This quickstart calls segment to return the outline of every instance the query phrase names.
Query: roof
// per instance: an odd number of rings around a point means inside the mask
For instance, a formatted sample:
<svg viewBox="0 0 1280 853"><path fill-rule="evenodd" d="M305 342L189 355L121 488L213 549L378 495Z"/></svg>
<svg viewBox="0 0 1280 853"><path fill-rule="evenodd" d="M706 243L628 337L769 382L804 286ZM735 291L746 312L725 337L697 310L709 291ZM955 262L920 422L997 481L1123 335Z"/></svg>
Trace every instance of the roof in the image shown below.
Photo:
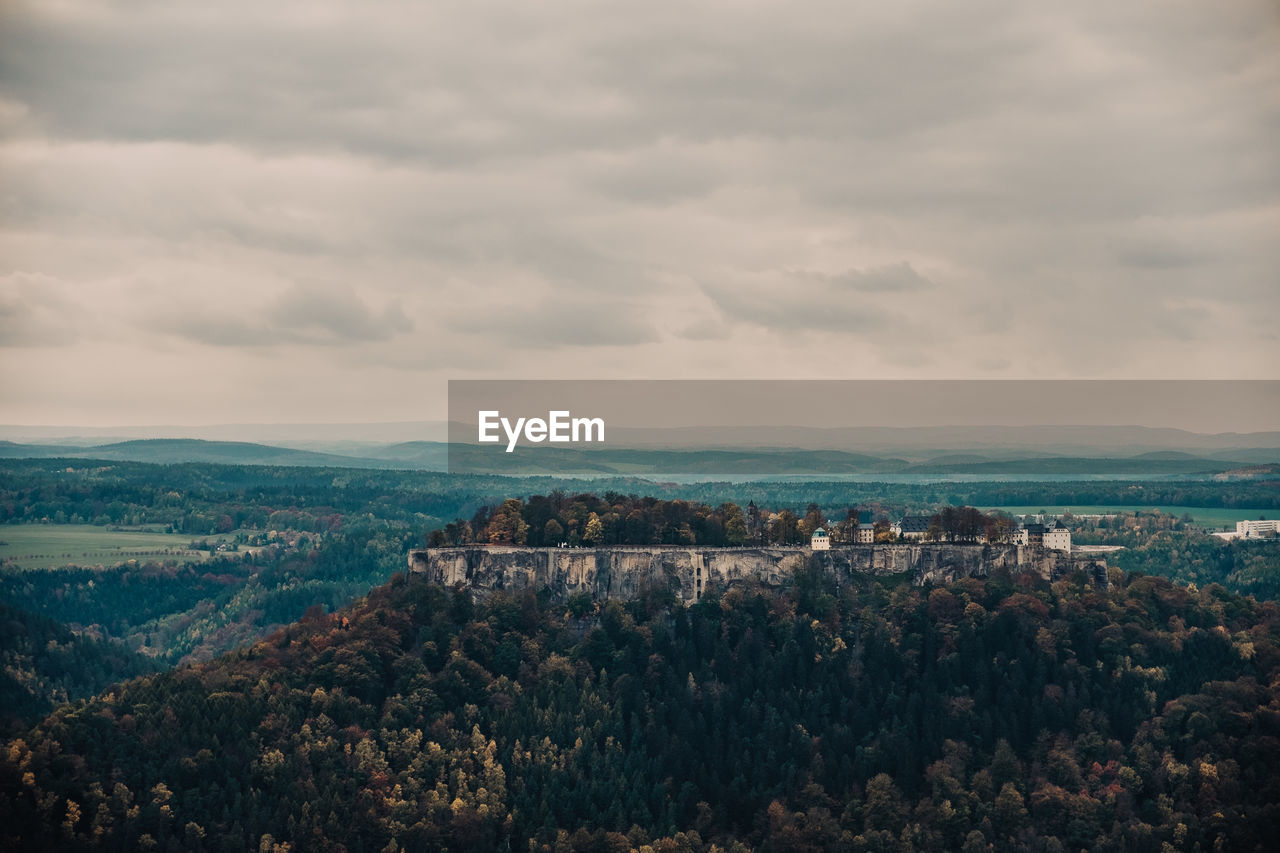
<svg viewBox="0 0 1280 853"><path fill-rule="evenodd" d="M813 537L827 537L828 535L826 531L820 527L813 532Z"/></svg>
<svg viewBox="0 0 1280 853"><path fill-rule="evenodd" d="M931 526L932 518L927 516L904 516L899 524L900 530L904 532L927 532Z"/></svg>

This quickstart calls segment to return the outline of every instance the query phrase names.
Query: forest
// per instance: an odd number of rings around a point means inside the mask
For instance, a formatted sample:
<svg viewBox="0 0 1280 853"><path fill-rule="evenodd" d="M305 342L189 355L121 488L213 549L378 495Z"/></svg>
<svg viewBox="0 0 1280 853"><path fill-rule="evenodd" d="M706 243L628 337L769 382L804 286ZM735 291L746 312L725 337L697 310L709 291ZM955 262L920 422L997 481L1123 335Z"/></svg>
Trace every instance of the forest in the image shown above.
<svg viewBox="0 0 1280 853"><path fill-rule="evenodd" d="M309 606L335 610L380 584L404 566L408 548L423 544L424 536L381 524L355 523L322 538L302 539L293 547L273 545L243 553L224 553L196 563L168 560L132 561L110 567L69 567L35 571L0 571L0 597L9 604L71 626L82 634L123 643L126 647L172 665L185 660L202 660L258 638L271 629L295 621Z"/></svg>
<svg viewBox="0 0 1280 853"><path fill-rule="evenodd" d="M158 525L196 536L212 534L222 529L289 527L310 532L324 532L339 518L358 515L431 529L458 517L469 518L479 507L498 505L510 497L548 494L557 489L678 499L717 506L726 501L802 511L812 502L831 515L849 506L876 505L893 517L937 506L1122 505L1280 509L1280 480L1215 482L1195 481L947 482L916 484L786 480L746 483L659 483L633 478L610 478L591 481L448 474L408 471L199 463L161 464L63 459L7 459L0 462L0 523L66 523Z"/></svg>
<svg viewBox="0 0 1280 853"><path fill-rule="evenodd" d="M803 499L796 505L725 501L716 504L607 490L599 494L554 488L522 498L482 499L464 477L445 488L446 500L421 495L398 477L431 475L363 471L339 482L330 471L316 480L316 469L265 469L204 465L157 466L132 463L106 469L35 471L20 461L0 470L5 507L34 524L58 522L35 514L66 496L69 508L112 513L122 521L153 519L157 506L179 515L161 517L204 536L208 522L228 529L241 550L220 552L197 562L162 556L108 565L72 565L35 571L0 567L0 599L15 608L57 621L85 639L120 643L119 652L138 652L162 664L208 660L298 619L312 605L333 612L403 569L410 548L476 542L591 545L636 544L717 545L804 544L814 528L827 522L834 542L849 541L855 523L876 520L876 540L890 537L886 521L904 508L936 515L938 537L963 539L981 533L996 542L1008 531L1008 517L961 507L894 503L898 498L865 497L851 486L843 503L824 506ZM1184 518L1153 510L1098 517L1066 517L1078 542L1126 545L1108 558L1114 565L1202 585L1213 583L1266 600L1280 596L1280 541L1229 542L1208 535ZM0 698L31 713L54 696L31 657L18 656L18 679L0 683ZM406 509L411 506L473 511L450 522ZM83 699L86 682L56 696Z"/></svg>
<svg viewBox="0 0 1280 853"><path fill-rule="evenodd" d="M119 645L76 634L56 621L12 607L0 600L0 735L13 736L61 704L95 695L111 685L135 676L158 671L162 666L145 656L127 651Z"/></svg>
<svg viewBox="0 0 1280 853"><path fill-rule="evenodd" d="M745 509L732 501L715 506L682 500L667 500L608 492L601 496L556 490L547 495L531 495L527 501L512 497L495 506L481 506L470 520L459 518L432 532L427 541L433 548L477 543L537 546L694 545L713 547L752 545L806 545L816 529L824 528L835 543L854 543L861 517L875 518L877 541L892 541L888 510L879 502L843 508L834 522L820 505L810 502L801 515L786 507L775 512L750 502ZM929 538L948 541L1006 541L1016 525L1008 515L985 514L975 508L945 506L930 515Z"/></svg>
<svg viewBox="0 0 1280 853"><path fill-rule="evenodd" d="M801 544L822 523L839 542L859 523L930 514L942 539L992 535L1008 518L971 505L1055 505L1082 500L1205 504L1269 506L1275 483L652 484L633 480L579 482L343 469L11 459L0 465L0 515L10 524L83 524L172 531L199 540L217 533L238 545L194 560L163 557L42 569L0 568L0 846L17 849L198 850L868 850L1263 849L1277 827L1280 651L1275 600L1280 594L1280 541L1222 541L1183 517L1154 510L1066 518L1080 541L1117 545L1109 590L1075 577L1051 585L1019 575L913 589L897 579L830 581L803 571L787 589L735 585L687 606L660 587L627 602L501 593L482 599L401 576L408 550L432 544Z"/></svg>
<svg viewBox="0 0 1280 853"><path fill-rule="evenodd" d="M529 591L484 598L399 576L350 609L327 615L318 611L242 652L123 683L98 698L67 705L7 745L0 773L0 832L11 849L208 850L935 850L1262 850L1280 827L1280 609L1209 586L1196 591L1153 577L1115 572L1106 591L1077 575L1050 585L1032 576L1002 576L922 588L866 581L835 586L819 571L804 571L787 590L738 585L688 607L657 586L629 601L555 601Z"/></svg>

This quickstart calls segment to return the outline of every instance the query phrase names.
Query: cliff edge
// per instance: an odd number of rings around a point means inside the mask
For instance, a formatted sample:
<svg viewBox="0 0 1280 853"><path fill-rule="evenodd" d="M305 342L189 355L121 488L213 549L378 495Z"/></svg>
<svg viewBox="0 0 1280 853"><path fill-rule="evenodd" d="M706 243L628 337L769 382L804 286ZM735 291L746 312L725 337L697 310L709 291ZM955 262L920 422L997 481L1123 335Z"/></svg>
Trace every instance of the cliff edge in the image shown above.
<svg viewBox="0 0 1280 853"><path fill-rule="evenodd" d="M559 598L583 591L597 598L629 598L646 586L668 584L686 601L695 601L706 591L749 579L771 586L785 586L796 572L813 560L834 577L909 575L913 584L944 583L963 577L983 577L997 571L1032 572L1050 581L1082 568L1101 586L1107 583L1105 562L1032 546L935 543L836 546L816 553L805 547L749 547L729 548L659 547L541 548L481 545L415 550L408 555L409 570L445 585L463 584L479 591L527 588L548 589Z"/></svg>

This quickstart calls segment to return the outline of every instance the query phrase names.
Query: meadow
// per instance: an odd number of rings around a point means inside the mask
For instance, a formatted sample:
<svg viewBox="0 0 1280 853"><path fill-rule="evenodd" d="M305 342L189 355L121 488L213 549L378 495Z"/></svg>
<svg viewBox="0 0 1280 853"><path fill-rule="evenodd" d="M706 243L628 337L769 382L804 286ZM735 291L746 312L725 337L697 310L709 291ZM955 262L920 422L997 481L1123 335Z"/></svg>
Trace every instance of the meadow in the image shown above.
<svg viewBox="0 0 1280 853"><path fill-rule="evenodd" d="M91 525L26 524L0 526L0 564L26 569L43 569L74 565L85 566L112 565L132 559L161 559L200 560L208 557L208 552L187 549L193 538L188 534L171 534L155 529L123 529ZM207 537L210 542L221 540L229 541L229 537Z"/></svg>

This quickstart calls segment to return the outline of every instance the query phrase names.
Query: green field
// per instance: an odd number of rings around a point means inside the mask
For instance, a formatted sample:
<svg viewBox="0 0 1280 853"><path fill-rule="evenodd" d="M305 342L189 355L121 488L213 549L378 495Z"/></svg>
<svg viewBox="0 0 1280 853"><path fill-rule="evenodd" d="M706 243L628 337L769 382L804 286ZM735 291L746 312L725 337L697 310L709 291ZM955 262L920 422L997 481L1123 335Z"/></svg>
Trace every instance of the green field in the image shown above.
<svg viewBox="0 0 1280 853"><path fill-rule="evenodd" d="M983 511L999 510L1014 515L1046 513L1050 515L1060 515L1068 511L1079 515L1102 514L1159 510L1164 513L1177 516L1190 515L1197 525L1211 529L1217 529L1228 526L1233 527L1236 521L1280 516L1280 511L1261 509L1229 509L1210 507L1143 506L1131 505L1115 505L1097 506L1077 505L1069 506L1041 505L1037 506L1014 506L982 507Z"/></svg>
<svg viewBox="0 0 1280 853"><path fill-rule="evenodd" d="M30 524L0 526L0 563L26 569L54 568L67 565L95 566L115 564L132 559L158 559L200 560L208 556L208 552L187 550L187 546L192 540L192 535L172 534L149 530L126 530L90 525L58 525ZM210 542L231 540L229 536L207 537Z"/></svg>

